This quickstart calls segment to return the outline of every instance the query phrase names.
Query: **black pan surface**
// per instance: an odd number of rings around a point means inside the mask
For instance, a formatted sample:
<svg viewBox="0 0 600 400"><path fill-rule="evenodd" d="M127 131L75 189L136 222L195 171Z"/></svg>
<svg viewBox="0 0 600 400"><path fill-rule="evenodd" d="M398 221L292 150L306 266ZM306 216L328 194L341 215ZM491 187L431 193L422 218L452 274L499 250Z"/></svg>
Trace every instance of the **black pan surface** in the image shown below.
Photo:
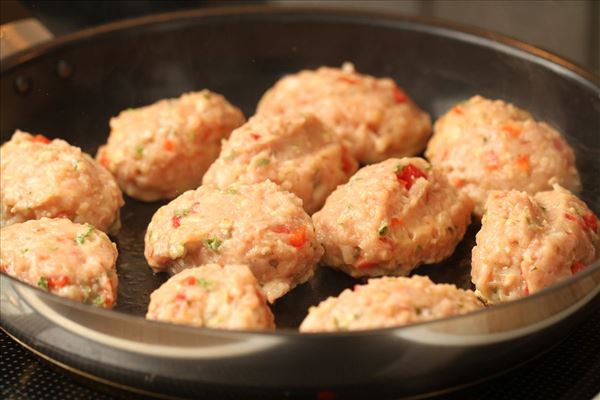
<svg viewBox="0 0 600 400"><path fill-rule="evenodd" d="M339 66L346 61L352 61L360 73L393 77L434 120L456 103L475 94L504 99L532 112L536 118L547 121L562 132L575 149L584 189L582 197L596 213L600 213L600 102L598 85L589 74L575 66L544 52L493 34L476 35L435 23L426 23L403 17L293 9L280 10L262 8L185 12L144 18L109 25L69 36L12 57L2 63L0 132L3 143L17 129L63 138L93 154L108 136L108 120L122 109L145 105L166 97L175 97L184 92L207 88L223 94L250 117L261 94L284 74L324 65ZM166 275L152 273L143 256L145 230L153 214L165 202L145 203L128 198L121 213L123 228L115 238L119 250L118 269L120 283L116 311L137 316L145 315L150 293L166 280ZM319 268L314 278L279 300L273 307L278 328L295 329L304 317L308 307L357 283L354 279L328 268ZM471 250L480 224L474 221L455 254L442 264L418 267L413 273L430 276L435 282L449 282L463 288L472 288L469 275ZM411 394L429 391L426 379L408 389ZM429 385L429 389L439 389L459 382L443 380L442 385ZM512 364L522 361L525 354L515 355ZM351 385L353 375L349 373L343 380ZM476 373L460 375L460 383ZM546 339L551 341L560 336L555 332ZM462 362L461 369L472 367L469 362ZM371 362L360 358L367 368Z"/></svg>

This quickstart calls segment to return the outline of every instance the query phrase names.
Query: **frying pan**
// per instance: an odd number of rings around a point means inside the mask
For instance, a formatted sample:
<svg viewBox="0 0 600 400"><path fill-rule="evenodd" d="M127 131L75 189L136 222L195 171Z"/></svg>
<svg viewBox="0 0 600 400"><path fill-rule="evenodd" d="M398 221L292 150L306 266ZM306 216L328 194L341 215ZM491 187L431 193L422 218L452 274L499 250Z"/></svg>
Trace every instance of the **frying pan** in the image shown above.
<svg viewBox="0 0 600 400"><path fill-rule="evenodd" d="M296 8L263 8L259 7L178 12L113 23L66 36L19 53L1 63L1 138L5 142L16 128L63 138L93 154L108 136L108 119L122 110L205 87L221 93L251 116L261 94L284 74L323 65L337 66L352 60L359 71L378 76L391 76L435 119L455 103L477 93L490 98L502 98L528 110L562 131L575 150L584 188L582 197L597 214L600 210L599 174L600 168L600 89L594 77L575 65L534 47L490 33L468 31L437 22L399 16ZM522 299L470 314L403 327L359 332L300 334L295 330L309 306L356 283L353 279L327 268L319 268L314 278L278 301L273 307L279 329L272 333L236 332L177 326L143 319L149 296L167 277L152 274L143 257L143 233L153 213L162 203L141 203L127 197L122 213L123 229L115 239L119 249L118 273L120 279L118 305L114 311L98 309L51 295L1 275L1 327L27 347L55 363L96 380L158 396L192 397L243 394L248 397L322 398L412 396L434 393L477 381L529 360L559 342L586 316L586 309L599 306L600 262L557 285ZM454 256L443 264L421 267L414 273L430 275L435 282L450 282L469 289L469 259L478 225L475 221Z"/></svg>

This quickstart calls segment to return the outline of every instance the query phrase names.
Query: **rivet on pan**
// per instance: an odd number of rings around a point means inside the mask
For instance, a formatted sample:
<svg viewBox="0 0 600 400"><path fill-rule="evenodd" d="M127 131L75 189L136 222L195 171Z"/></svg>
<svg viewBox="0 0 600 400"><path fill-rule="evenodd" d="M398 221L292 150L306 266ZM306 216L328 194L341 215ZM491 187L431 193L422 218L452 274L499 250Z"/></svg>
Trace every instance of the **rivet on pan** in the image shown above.
<svg viewBox="0 0 600 400"><path fill-rule="evenodd" d="M20 75L16 77L14 84L15 90L20 94L24 95L28 93L31 89L31 83L30 79L25 77L21 75Z"/></svg>
<svg viewBox="0 0 600 400"><path fill-rule="evenodd" d="M58 61L56 69L57 75L61 78L65 79L70 77L73 73L73 66L68 62L64 60L59 60L61 61Z"/></svg>

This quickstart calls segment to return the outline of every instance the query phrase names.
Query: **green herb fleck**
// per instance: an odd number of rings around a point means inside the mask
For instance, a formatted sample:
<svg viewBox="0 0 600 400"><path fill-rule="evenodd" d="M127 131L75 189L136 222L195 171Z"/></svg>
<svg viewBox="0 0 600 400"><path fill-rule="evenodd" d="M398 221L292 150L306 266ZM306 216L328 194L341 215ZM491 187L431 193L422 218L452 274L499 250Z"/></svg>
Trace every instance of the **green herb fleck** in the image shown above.
<svg viewBox="0 0 600 400"><path fill-rule="evenodd" d="M262 167L266 166L270 164L270 159L266 158L261 158L263 159L260 159L256 162L257 166Z"/></svg>
<svg viewBox="0 0 600 400"><path fill-rule="evenodd" d="M84 245L86 238L87 240L91 236L95 229L95 227L89 224L86 224L86 231L83 233L78 234L75 239L75 242L80 245Z"/></svg>
<svg viewBox="0 0 600 400"><path fill-rule="evenodd" d="M220 239L216 238L208 238L210 239L206 239L205 242L207 246L208 247L214 251L218 251L219 248L222 243L222 242Z"/></svg>
<svg viewBox="0 0 600 400"><path fill-rule="evenodd" d="M205 288L210 288L208 287L212 286L212 283L214 283L201 277L196 279L196 285Z"/></svg>
<svg viewBox="0 0 600 400"><path fill-rule="evenodd" d="M144 151L144 147L141 145L137 145L135 148L136 155L138 158L143 156Z"/></svg>
<svg viewBox="0 0 600 400"><path fill-rule="evenodd" d="M228 194L234 195L239 194L239 191L232 187L229 187L226 191L227 195Z"/></svg>
<svg viewBox="0 0 600 400"><path fill-rule="evenodd" d="M48 289L48 280L47 278L42 276L43 277L40 277L37 283L38 287L39 287L47 291Z"/></svg>
<svg viewBox="0 0 600 400"><path fill-rule="evenodd" d="M178 258L183 256L185 253L185 246L182 244L178 244L170 246L169 251L169 255L172 260L174 260Z"/></svg>
<svg viewBox="0 0 600 400"><path fill-rule="evenodd" d="M92 301L93 304L99 306L100 306L104 305L105 301L103 296L101 295L97 295Z"/></svg>
<svg viewBox="0 0 600 400"><path fill-rule="evenodd" d="M388 231L388 225L386 224L382 224L378 230L379 237L380 236L384 236Z"/></svg>
<svg viewBox="0 0 600 400"><path fill-rule="evenodd" d="M110 278L111 277L114 275L112 271L107 271L106 274L106 276Z"/></svg>
<svg viewBox="0 0 600 400"><path fill-rule="evenodd" d="M179 209L174 212L175 216L180 217L184 217L190 214L190 209L188 208L182 208L184 209Z"/></svg>
<svg viewBox="0 0 600 400"><path fill-rule="evenodd" d="M203 95L204 99L209 100L210 100L211 96L210 92L206 91L202 93L204 94Z"/></svg>

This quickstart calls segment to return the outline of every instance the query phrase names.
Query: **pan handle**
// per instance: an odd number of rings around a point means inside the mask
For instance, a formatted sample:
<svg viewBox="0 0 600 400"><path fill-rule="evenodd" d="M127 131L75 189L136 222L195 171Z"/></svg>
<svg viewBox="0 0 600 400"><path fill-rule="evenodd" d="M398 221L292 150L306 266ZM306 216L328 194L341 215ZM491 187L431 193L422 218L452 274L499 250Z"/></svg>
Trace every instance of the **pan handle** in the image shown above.
<svg viewBox="0 0 600 400"><path fill-rule="evenodd" d="M0 25L0 60L3 60L7 57L22 50L26 49L40 43L53 39L54 35L38 20L34 18L28 18Z"/></svg>

